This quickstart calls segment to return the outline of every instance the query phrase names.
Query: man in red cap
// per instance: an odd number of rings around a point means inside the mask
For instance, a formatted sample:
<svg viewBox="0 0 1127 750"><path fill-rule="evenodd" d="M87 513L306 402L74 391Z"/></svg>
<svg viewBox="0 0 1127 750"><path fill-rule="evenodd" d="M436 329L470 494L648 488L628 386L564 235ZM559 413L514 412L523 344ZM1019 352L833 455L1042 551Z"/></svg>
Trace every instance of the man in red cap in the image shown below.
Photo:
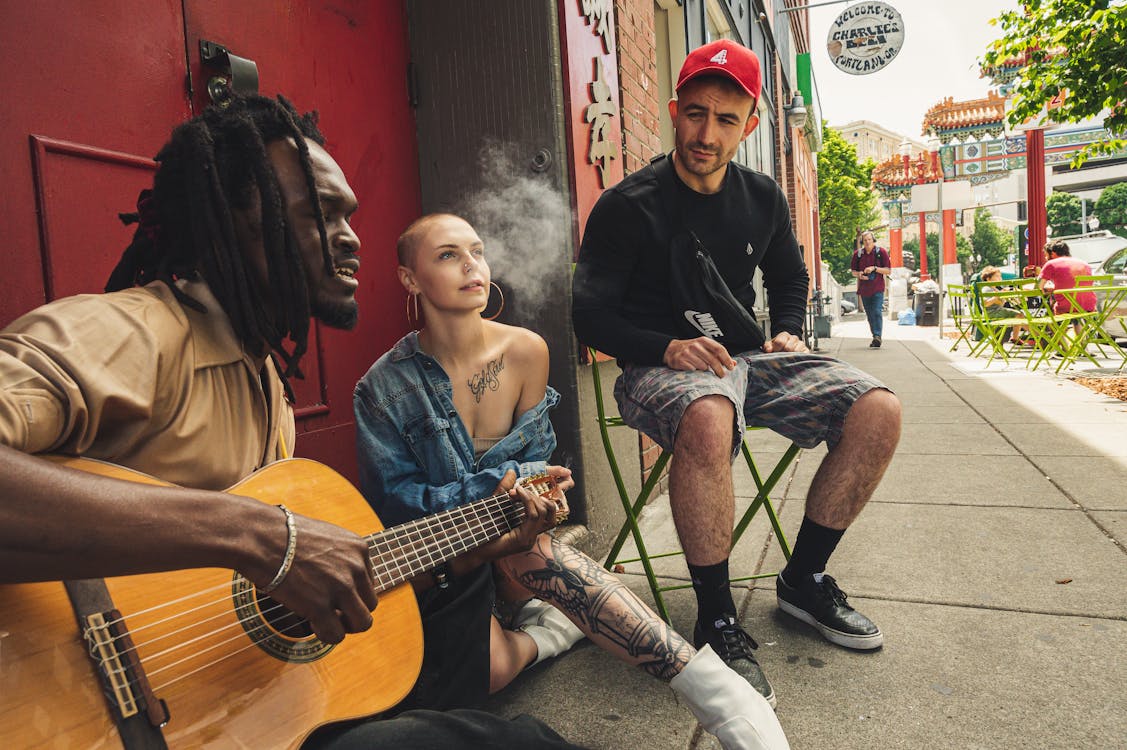
<svg viewBox="0 0 1127 750"><path fill-rule="evenodd" d="M879 627L853 608L824 568L842 535L864 507L886 469L900 434L900 403L879 381L839 360L809 353L801 338L809 281L784 194L771 178L731 161L741 142L757 128L761 73L757 55L734 41L719 40L692 51L680 71L669 113L676 131L674 149L603 193L587 221L573 284L573 316L576 333L584 342L618 358L623 371L614 389L623 420L672 452L669 499L699 605L694 645L708 645L774 705L774 692L751 651L758 646L737 622L727 569L735 504L730 465L738 454L746 425L768 427L807 449L824 441L829 449L809 488L805 512L792 557L776 581L778 605L785 612L813 626L831 642L854 649L876 649L884 642ZM682 263L686 253L697 260L709 257L736 305L717 305L690 282L710 269ZM770 338L764 336L740 314L754 308L753 276L760 269L770 309Z"/></svg>

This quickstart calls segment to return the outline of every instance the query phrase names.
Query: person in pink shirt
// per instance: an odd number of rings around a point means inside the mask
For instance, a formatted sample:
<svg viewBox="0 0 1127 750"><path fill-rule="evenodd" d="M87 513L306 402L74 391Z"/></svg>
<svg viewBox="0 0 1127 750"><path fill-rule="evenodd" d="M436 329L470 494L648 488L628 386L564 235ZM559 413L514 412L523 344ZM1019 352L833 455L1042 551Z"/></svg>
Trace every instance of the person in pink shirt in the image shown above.
<svg viewBox="0 0 1127 750"><path fill-rule="evenodd" d="M1045 244L1045 252L1049 259L1042 267L1040 275L1040 287L1047 292L1063 289L1071 289L1077 287L1076 280L1077 276L1093 274L1090 264L1070 256L1070 247L1062 240L1053 240ZM1097 303L1096 295L1092 292L1083 292L1076 295L1076 303L1087 313L1095 310ZM1071 312L1079 312L1064 295L1057 293L1054 297L1053 311L1057 314L1063 314ZM1091 286L1090 282L1081 286Z"/></svg>

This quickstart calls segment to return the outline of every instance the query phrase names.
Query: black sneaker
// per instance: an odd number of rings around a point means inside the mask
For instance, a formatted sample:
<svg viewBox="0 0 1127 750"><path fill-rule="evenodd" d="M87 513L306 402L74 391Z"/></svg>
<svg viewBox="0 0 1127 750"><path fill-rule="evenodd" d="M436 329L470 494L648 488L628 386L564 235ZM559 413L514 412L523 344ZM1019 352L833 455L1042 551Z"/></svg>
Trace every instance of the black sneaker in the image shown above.
<svg viewBox="0 0 1127 750"><path fill-rule="evenodd" d="M881 348L881 336L874 336L869 346L871 348Z"/></svg>
<svg viewBox="0 0 1127 750"><path fill-rule="evenodd" d="M744 679L767 700L771 707L775 708L777 703L774 691L751 651L758 648L757 642L737 624L734 618L727 617L716 620L711 626L703 626L698 622L694 630L694 645L698 650L707 643L724 663Z"/></svg>
<svg viewBox="0 0 1127 750"><path fill-rule="evenodd" d="M823 575L821 583L816 582L813 576L807 576L797 587L790 587L781 576L776 577L777 602L780 609L788 614L813 626L830 642L849 648L864 650L880 648L883 643L883 636L879 629L871 620L848 605L847 596L836 584L835 580L829 575Z"/></svg>

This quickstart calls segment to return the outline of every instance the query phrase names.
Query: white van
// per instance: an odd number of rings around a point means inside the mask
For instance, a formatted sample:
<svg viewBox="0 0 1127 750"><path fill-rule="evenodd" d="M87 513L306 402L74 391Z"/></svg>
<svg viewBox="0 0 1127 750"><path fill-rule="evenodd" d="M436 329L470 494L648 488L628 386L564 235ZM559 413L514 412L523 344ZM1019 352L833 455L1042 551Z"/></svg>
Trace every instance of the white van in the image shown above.
<svg viewBox="0 0 1127 750"><path fill-rule="evenodd" d="M1093 274L1113 274L1112 284L1119 286L1127 285L1127 246L1109 255L1102 263L1093 264ZM1105 329L1111 337L1120 340L1127 340L1127 298L1110 314L1105 326Z"/></svg>
<svg viewBox="0 0 1127 750"><path fill-rule="evenodd" d="M1085 234L1057 238L1052 236L1050 240L1062 239L1069 247L1071 257L1077 258L1086 262L1093 267L1107 259L1117 250L1127 247L1127 240L1105 229Z"/></svg>

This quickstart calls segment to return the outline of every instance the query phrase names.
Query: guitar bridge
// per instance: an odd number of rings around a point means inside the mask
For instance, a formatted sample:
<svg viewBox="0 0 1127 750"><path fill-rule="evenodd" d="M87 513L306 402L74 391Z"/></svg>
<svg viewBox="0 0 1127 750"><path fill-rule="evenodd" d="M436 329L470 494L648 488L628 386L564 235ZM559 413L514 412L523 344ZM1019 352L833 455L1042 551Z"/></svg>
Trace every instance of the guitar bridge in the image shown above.
<svg viewBox="0 0 1127 750"><path fill-rule="evenodd" d="M94 613L86 617L86 626L83 631L90 655L96 664L107 688L111 703L116 707L123 719L136 715L144 710L150 723L156 727L162 727L170 720L166 704L155 696L141 666L136 650L119 611L111 610L107 612Z"/></svg>

